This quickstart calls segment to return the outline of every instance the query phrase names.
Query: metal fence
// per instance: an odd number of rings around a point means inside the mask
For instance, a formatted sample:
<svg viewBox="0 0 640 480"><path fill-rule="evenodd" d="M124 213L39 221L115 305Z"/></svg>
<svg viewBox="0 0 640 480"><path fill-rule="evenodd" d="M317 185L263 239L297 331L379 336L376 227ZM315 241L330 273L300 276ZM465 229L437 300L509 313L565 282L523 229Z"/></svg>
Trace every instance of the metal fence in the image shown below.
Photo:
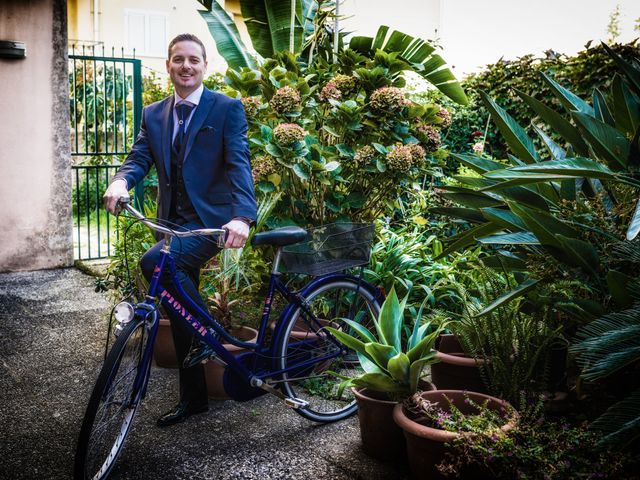
<svg viewBox="0 0 640 480"><path fill-rule="evenodd" d="M76 259L95 259L108 257L112 252L112 243L117 236L116 222L109 218L103 210L101 197L111 178L129 149L139 130L142 110L142 87L141 60L133 58L117 57L112 49L111 56L106 56L103 47L99 56L94 49L83 46L77 51L73 46L69 55L69 73L71 152L74 163L72 167L74 226L74 250ZM136 191L136 197L142 197L142 192Z"/></svg>

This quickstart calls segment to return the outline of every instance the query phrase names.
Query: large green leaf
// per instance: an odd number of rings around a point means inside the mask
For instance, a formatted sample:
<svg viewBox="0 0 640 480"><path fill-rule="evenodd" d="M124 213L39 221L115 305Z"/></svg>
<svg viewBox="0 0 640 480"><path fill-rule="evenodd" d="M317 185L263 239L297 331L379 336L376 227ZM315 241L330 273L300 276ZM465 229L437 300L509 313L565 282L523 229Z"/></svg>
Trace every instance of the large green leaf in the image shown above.
<svg viewBox="0 0 640 480"><path fill-rule="evenodd" d="M604 96L597 87L593 92L592 100L593 102L595 117L599 120L611 126L615 126L615 121L611 112L607 104Z"/></svg>
<svg viewBox="0 0 640 480"><path fill-rule="evenodd" d="M600 265L600 259L597 251L594 246L587 242L576 238L570 238L560 234L555 236L559 240L562 251L566 258L567 263L578 267L594 276L598 274L598 269Z"/></svg>
<svg viewBox="0 0 640 480"><path fill-rule="evenodd" d="M437 352L433 351L424 357L411 363L410 372L410 392L412 393L417 390L419 381L423 370L425 365L435 363L439 361L436 356Z"/></svg>
<svg viewBox="0 0 640 480"><path fill-rule="evenodd" d="M485 176L492 179L502 179L535 178L536 175L540 175L539 179L550 179L568 177L582 178L582 177L603 179L608 180L614 180L617 178L615 173L605 165L601 163L588 158L574 157L576 158L567 158L560 160L552 160L530 165L509 168L488 173Z"/></svg>
<svg viewBox="0 0 640 480"><path fill-rule="evenodd" d="M389 27L383 25L379 28L374 40L370 37L356 36L350 40L349 47L354 50L370 57L379 49L389 53L398 53L400 58L417 73L429 81L444 94L459 104L468 104L468 99L462 88L451 71L443 65L442 57L434 54L436 48L428 42L398 31L393 31L389 35Z"/></svg>
<svg viewBox="0 0 640 480"><path fill-rule="evenodd" d="M502 228L498 225L491 222L484 224L475 226L453 237L448 239L452 242L434 259L437 260L453 252L471 245L475 244L478 238L494 233Z"/></svg>
<svg viewBox="0 0 640 480"><path fill-rule="evenodd" d="M482 259L483 264L491 268L501 271L524 271L528 268L526 262L511 252L504 250L500 250L497 254L484 257ZM532 235L534 239L536 238Z"/></svg>
<svg viewBox="0 0 640 480"><path fill-rule="evenodd" d="M576 122L581 128L591 147L598 157L607 163L612 168L625 169L628 161L630 146L630 142L626 139L622 133L609 125L595 118L580 112L571 112Z"/></svg>
<svg viewBox="0 0 640 480"><path fill-rule="evenodd" d="M369 373L359 376L351 382L355 386L367 388L376 391L391 393L396 392L402 392L406 391L406 386L401 385L393 381L393 379L387 375L376 373Z"/></svg>
<svg viewBox="0 0 640 480"><path fill-rule="evenodd" d="M508 209L492 208L483 208L481 211L483 216L488 220L500 225L505 228L519 230L526 230L527 228L523 221L518 216Z"/></svg>
<svg viewBox="0 0 640 480"><path fill-rule="evenodd" d="M502 306L507 304L517 298L521 297L534 288L537 284L539 280L531 279L527 279L512 290L498 297L475 316L476 317L481 317Z"/></svg>
<svg viewBox="0 0 640 480"><path fill-rule="evenodd" d="M563 106L570 112L576 110L590 116L594 117L594 109L586 102L559 84L545 74L541 73L542 78L547 84L555 95L560 101Z"/></svg>
<svg viewBox="0 0 640 480"><path fill-rule="evenodd" d="M230 68L237 69L244 67L256 68L255 60L248 52L246 47L242 41L238 29L233 20L225 10L215 1L206 2L210 7L209 11L199 10L200 14L207 24L209 30L216 44L216 48L218 52L225 60Z"/></svg>
<svg viewBox="0 0 640 480"><path fill-rule="evenodd" d="M577 238L578 234L572 227L548 213L533 209L513 203L509 203L509 207L515 214L519 216L533 234L537 237L541 244L555 247L562 248L562 244L556 235L563 235L570 238Z"/></svg>
<svg viewBox="0 0 640 480"><path fill-rule="evenodd" d="M461 205L473 208L478 208L500 206L504 204L504 202L489 195L470 189L457 188L456 191L439 193L439 195ZM448 190L453 190L449 186Z"/></svg>
<svg viewBox="0 0 640 480"><path fill-rule="evenodd" d="M513 233L508 233L486 236L478 238L476 239L482 244L505 245L540 245L540 242L534 234L530 232L515 232Z"/></svg>
<svg viewBox="0 0 640 480"><path fill-rule="evenodd" d="M401 334L404 317L402 305L398 298L394 288L392 288L384 302L381 309L378 321L380 340L389 346L391 346L398 352L402 351L401 342Z"/></svg>
<svg viewBox="0 0 640 480"><path fill-rule="evenodd" d="M611 269L607 274L607 285L613 298L618 305L623 308L627 308L631 306L634 301L628 288L633 279L624 273Z"/></svg>
<svg viewBox="0 0 640 480"><path fill-rule="evenodd" d="M640 232L640 199L639 199L630 222L626 234L626 239L630 241L634 240Z"/></svg>
<svg viewBox="0 0 640 480"><path fill-rule="evenodd" d="M351 320L347 318L340 318L340 321L344 322L359 335L361 339L365 342L374 342L377 340L372 333L366 328L361 324L355 321Z"/></svg>
<svg viewBox="0 0 640 480"><path fill-rule="evenodd" d="M273 57L275 53L284 51L299 52L303 42L304 31L300 19L302 19L302 0L240 0L241 11L255 50L265 58ZM293 51L291 51L290 44L293 25ZM295 14L292 19L292 2L294 2Z"/></svg>
<svg viewBox="0 0 640 480"><path fill-rule="evenodd" d="M433 214L444 215L465 220L472 223L482 223L486 220L481 213L476 209L472 208L452 207L435 207L429 209L429 212Z"/></svg>
<svg viewBox="0 0 640 480"><path fill-rule="evenodd" d="M538 100L516 89L516 93L555 131L573 146L574 150L580 155L585 156L589 155L588 147L578 129L561 115Z"/></svg>
<svg viewBox="0 0 640 480"><path fill-rule="evenodd" d="M424 357L429 351L433 350L437 338L441 333L438 329L423 338L415 345L407 351L407 356L411 363L419 359Z"/></svg>
<svg viewBox="0 0 640 480"><path fill-rule="evenodd" d="M460 154L452 153L451 157L480 174L487 172L504 168L504 164L475 155Z"/></svg>
<svg viewBox="0 0 640 480"><path fill-rule="evenodd" d="M621 57L605 44L603 42L603 46L607 52L614 60L625 74L626 78L628 79L631 86L639 96L640 94L640 70L630 63Z"/></svg>
<svg viewBox="0 0 640 480"><path fill-rule="evenodd" d="M533 124L533 128L551 155L552 159L557 160L566 158L566 151L557 144L537 125Z"/></svg>
<svg viewBox="0 0 640 480"><path fill-rule="evenodd" d="M528 164L538 162L540 159L537 153L533 142L526 132L503 108L498 105L484 92L480 90L480 95L485 106L491 115L492 118L509 147L518 158Z"/></svg>
<svg viewBox="0 0 640 480"><path fill-rule="evenodd" d="M374 360L376 364L380 366L386 370L390 359L395 356L398 352L396 349L389 345L385 345L377 343L371 342L365 344L365 351L370 358Z"/></svg>
<svg viewBox="0 0 640 480"><path fill-rule="evenodd" d="M342 331L336 329L332 327L324 327L331 335L335 336L338 341L349 348L359 353L363 354L368 355L366 352L365 343Z"/></svg>
<svg viewBox="0 0 640 480"><path fill-rule="evenodd" d="M400 383L408 383L410 363L409 359L405 353L400 352L390 359L387 366L389 373L393 379Z"/></svg>
<svg viewBox="0 0 640 480"><path fill-rule="evenodd" d="M618 130L625 132L626 135L633 136L640 125L640 99L632 93L619 75L615 75L612 85L612 92L614 108L615 125Z"/></svg>

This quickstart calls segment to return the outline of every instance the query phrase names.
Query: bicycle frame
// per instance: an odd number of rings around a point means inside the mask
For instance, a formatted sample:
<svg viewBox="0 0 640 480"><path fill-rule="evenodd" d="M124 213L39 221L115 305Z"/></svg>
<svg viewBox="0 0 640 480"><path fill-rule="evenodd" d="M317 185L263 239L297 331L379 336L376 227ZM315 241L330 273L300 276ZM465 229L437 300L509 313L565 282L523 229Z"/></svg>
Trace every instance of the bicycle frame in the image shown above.
<svg viewBox="0 0 640 480"><path fill-rule="evenodd" d="M153 274L145 301L136 306L136 316L143 317L151 311L156 312L156 296L166 309L173 309L197 337L212 347L218 358L239 375L252 387L261 387L265 378L278 376L289 371L297 370L338 356L343 348L337 340L327 333L328 337L337 345L336 353L289 365L284 369L276 367L278 358L275 350L284 332L286 321L299 307L317 324L318 330L322 326L307 307L304 300L305 293L324 283L342 279L351 279L360 282L359 278L345 274L331 274L316 278L310 282L298 293L291 292L280 278L279 273L274 269L270 276L268 291L264 301L264 306L256 342L247 342L239 340L230 335L211 315L192 300L179 283L174 260L168 248L161 249L159 260ZM254 352L258 355L269 357L273 360L268 371L258 374L245 366L233 355L226 350L222 344L203 324L202 319L209 325L227 342ZM288 302L276 323L271 342L265 344L273 297L276 292L280 293ZM162 273L168 269L174 287L187 305L183 305L168 292L160 283ZM145 361L149 361L157 329L157 325L150 337L145 353ZM363 290L373 288L365 282L361 282ZM375 288L374 297L378 297L381 292Z"/></svg>

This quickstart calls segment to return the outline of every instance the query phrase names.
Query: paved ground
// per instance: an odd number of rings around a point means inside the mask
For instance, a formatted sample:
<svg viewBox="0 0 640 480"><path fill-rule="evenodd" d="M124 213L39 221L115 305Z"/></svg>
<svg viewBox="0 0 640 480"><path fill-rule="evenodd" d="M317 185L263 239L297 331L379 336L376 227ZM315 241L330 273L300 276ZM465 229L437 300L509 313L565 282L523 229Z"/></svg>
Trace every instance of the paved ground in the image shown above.
<svg viewBox="0 0 640 480"><path fill-rule="evenodd" d="M93 279L73 269L0 274L0 479L65 479L71 477L75 443L84 409L102 361L103 344L106 334L106 313L110 307L104 296L93 291ZM141 405L118 466L111 477L118 479L340 479L405 480L406 472L371 459L361 451L356 417L332 425L316 425L304 419L268 395L245 403L211 402L209 412L167 429L157 429L155 419L174 404L177 398L177 378L176 371L154 368L146 401Z"/></svg>

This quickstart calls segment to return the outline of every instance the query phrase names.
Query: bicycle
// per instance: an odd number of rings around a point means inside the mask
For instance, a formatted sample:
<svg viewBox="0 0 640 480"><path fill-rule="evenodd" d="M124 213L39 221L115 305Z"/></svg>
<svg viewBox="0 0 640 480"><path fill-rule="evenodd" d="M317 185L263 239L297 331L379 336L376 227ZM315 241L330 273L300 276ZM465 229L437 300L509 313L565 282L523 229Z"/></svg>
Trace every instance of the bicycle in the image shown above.
<svg viewBox="0 0 640 480"><path fill-rule="evenodd" d="M335 271L369 260L367 246L352 240L358 237L356 230L333 239L327 236L322 243L328 246L322 255L326 269L311 268L317 276L297 291L292 291L281 278L280 261L288 259L292 269L300 268L296 261L308 261L299 247L307 238L307 231L297 227L286 227L256 234L251 239L252 246L271 245L276 249L256 342L247 342L234 338L207 312L203 310L186 295L176 278L176 268L171 252L171 239L197 235L217 236L220 246L225 233L223 229L203 229L188 231L175 231L146 218L123 198L121 204L136 220L164 235L164 245L144 300L138 303L120 302L114 309L116 339L107 356L90 397L81 428L75 457L74 474L76 479L106 479L116 463L132 424L137 407L145 395L151 368L153 347L159 323L158 304L174 309L199 338L215 350L214 360L225 365L224 387L228 395L236 401L246 401L266 393L274 394L301 416L316 422L329 423L348 417L357 410L355 399L351 394L337 396L338 387L344 378L362 373L358 358L324 329L328 323L337 328L348 328L341 318L351 318L368 327L379 314L383 292L359 277ZM269 322L273 299L278 292L287 302L268 339ZM174 299L160 283L161 275L167 268L175 287L185 300L186 306ZM355 261L339 263L341 253L350 240L358 254ZM235 356L222 347L222 340L246 349L245 353ZM317 252L318 237L305 242ZM213 332L204 326L211 325Z"/></svg>

